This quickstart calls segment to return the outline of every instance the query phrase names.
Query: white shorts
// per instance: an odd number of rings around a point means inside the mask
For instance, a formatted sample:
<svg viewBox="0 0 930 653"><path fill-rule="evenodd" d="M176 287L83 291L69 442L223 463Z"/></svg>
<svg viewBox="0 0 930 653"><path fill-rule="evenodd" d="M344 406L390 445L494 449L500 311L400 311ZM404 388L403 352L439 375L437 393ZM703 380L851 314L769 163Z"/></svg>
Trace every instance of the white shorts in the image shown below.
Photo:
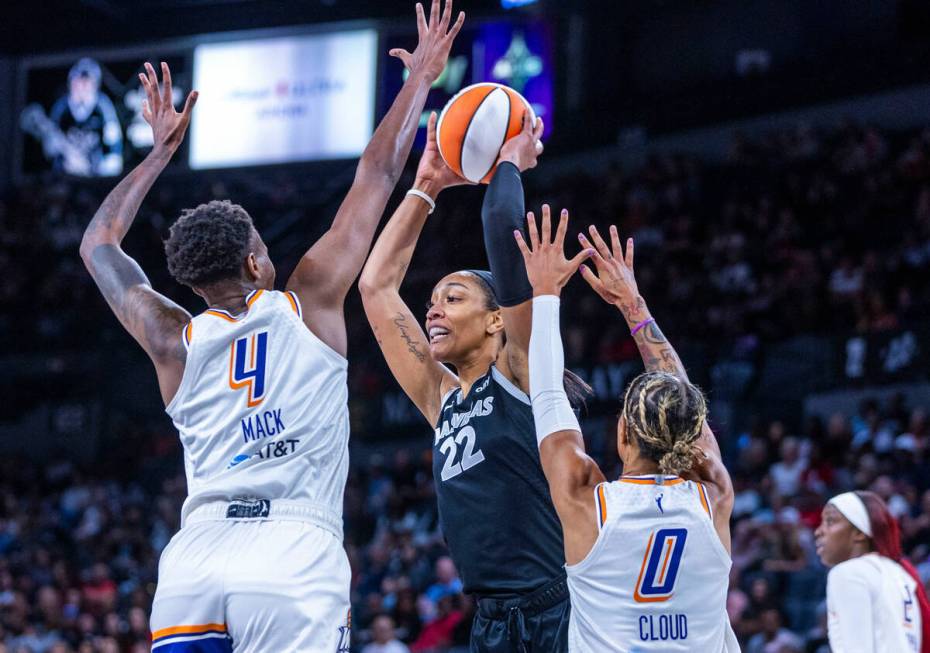
<svg viewBox="0 0 930 653"><path fill-rule="evenodd" d="M224 518L226 504L209 504L208 518L196 519L195 513L169 543L160 557L158 586L154 598L151 620L154 653L282 653L292 651L316 653L349 652L350 567L340 538L329 529L291 514L278 518L273 510L268 518Z"/></svg>

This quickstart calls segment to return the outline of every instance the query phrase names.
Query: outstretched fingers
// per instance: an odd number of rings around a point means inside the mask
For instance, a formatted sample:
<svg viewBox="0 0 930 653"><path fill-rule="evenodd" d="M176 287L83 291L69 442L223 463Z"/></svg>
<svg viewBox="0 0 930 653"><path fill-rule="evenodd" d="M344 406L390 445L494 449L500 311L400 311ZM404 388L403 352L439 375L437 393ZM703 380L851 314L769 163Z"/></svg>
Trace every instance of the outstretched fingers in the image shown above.
<svg viewBox="0 0 930 653"><path fill-rule="evenodd" d="M518 247L523 257L524 262L528 264L531 256L532 252L527 245L523 237L522 233L518 230L514 230L514 236Z"/></svg>
<svg viewBox="0 0 930 653"><path fill-rule="evenodd" d="M569 213L567 209L562 209L558 226L557 227L554 243L559 249L564 251L564 244L569 218Z"/></svg>
<svg viewBox="0 0 930 653"><path fill-rule="evenodd" d="M428 29L427 22L426 20L422 3L417 2L415 8L417 19L417 28L419 40L422 41L426 36Z"/></svg>
<svg viewBox="0 0 930 653"><path fill-rule="evenodd" d="M595 251L592 249L583 249L569 261L569 269L573 272L579 268L583 262L594 255Z"/></svg>
<svg viewBox="0 0 930 653"><path fill-rule="evenodd" d="M453 0L446 0L441 19L439 24L440 34L444 36L447 32L451 20Z"/></svg>
<svg viewBox="0 0 930 653"><path fill-rule="evenodd" d="M534 251L538 249L540 244L540 241L534 213L531 211L527 213L527 222L528 234L530 239L530 243Z"/></svg>
<svg viewBox="0 0 930 653"><path fill-rule="evenodd" d="M161 109L161 101L159 93L159 86L157 76L153 66L150 63L146 62L144 66L148 83L151 90L151 94L149 98L150 104L150 109L154 115L156 113Z"/></svg>
<svg viewBox="0 0 930 653"><path fill-rule="evenodd" d="M581 265L580 268L581 274L584 279L600 296L604 297L604 284L596 274L586 265ZM596 251L594 256L597 256Z"/></svg>
<svg viewBox="0 0 930 653"><path fill-rule="evenodd" d="M446 35L445 38L450 41L456 37L460 30L464 22L465 18L465 12L460 11L455 22L452 27Z"/></svg>
<svg viewBox="0 0 930 653"><path fill-rule="evenodd" d="M600 255L606 260L612 259L611 251L595 226L589 226L589 230L592 240Z"/></svg>
<svg viewBox="0 0 930 653"><path fill-rule="evenodd" d="M428 25L429 32L436 30L440 20L440 0L432 0Z"/></svg>
<svg viewBox="0 0 930 653"><path fill-rule="evenodd" d="M199 96L199 93L196 91L191 91L188 95L183 108L182 112L185 122L189 121L192 110L196 103Z"/></svg>
<svg viewBox="0 0 930 653"><path fill-rule="evenodd" d="M166 62L161 62L162 80L163 80L162 87L162 96L161 98L164 105L169 107L173 106L172 87L172 79L169 67Z"/></svg>
<svg viewBox="0 0 930 653"><path fill-rule="evenodd" d="M541 241L543 245L547 245L551 244L551 219L550 206L547 204L543 204L542 207Z"/></svg>

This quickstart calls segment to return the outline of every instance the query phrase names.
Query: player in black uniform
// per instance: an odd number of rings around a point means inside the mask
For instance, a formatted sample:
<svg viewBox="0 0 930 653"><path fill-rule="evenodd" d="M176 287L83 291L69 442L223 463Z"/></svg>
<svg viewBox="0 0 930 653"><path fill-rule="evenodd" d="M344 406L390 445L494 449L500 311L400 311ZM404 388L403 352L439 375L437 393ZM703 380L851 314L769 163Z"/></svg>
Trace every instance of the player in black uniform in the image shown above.
<svg viewBox="0 0 930 653"><path fill-rule="evenodd" d="M463 271L446 275L434 288L426 318L426 334L398 292L421 230L440 190L466 182L444 165L435 143L435 113L429 120L427 145L418 168L416 182L378 238L359 283L368 320L396 380L434 428L434 470L441 526L467 592L478 596L478 609L471 633L471 651L484 653L523 652L556 653L565 651L569 613L561 529L540 463L528 390L527 350L531 327L532 292L512 231L525 225L521 171L536 166L543 124L525 125L522 133L505 144L497 170L486 194L482 215L491 271ZM584 385L574 376L569 389L577 393Z"/></svg>

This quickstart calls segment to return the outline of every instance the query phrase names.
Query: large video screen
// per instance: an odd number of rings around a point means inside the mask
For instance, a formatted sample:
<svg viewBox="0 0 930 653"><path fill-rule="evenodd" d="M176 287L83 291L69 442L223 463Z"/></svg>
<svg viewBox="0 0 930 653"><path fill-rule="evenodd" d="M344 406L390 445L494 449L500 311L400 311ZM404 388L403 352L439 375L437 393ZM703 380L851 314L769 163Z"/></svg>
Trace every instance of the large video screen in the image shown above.
<svg viewBox="0 0 930 653"><path fill-rule="evenodd" d="M345 32L206 44L195 47L193 58L193 82L200 95L191 123L189 165L196 169L355 157L361 153L372 135L374 115L377 35L373 29Z"/></svg>
<svg viewBox="0 0 930 653"><path fill-rule="evenodd" d="M468 21L454 43L446 68L434 85L420 121L421 129L416 142L421 146L425 140L425 129L430 111L440 112L447 102L462 88L478 82L494 82L510 86L522 94L533 107L536 114L545 120L544 138L550 134L555 126L554 101L554 56L552 26L541 19L511 19L469 23ZM379 116L385 114L402 86L406 75L402 63L390 57L385 63L381 93L379 99ZM387 35L382 49L386 52L393 48L413 48L416 43L416 33L396 32Z"/></svg>
<svg viewBox="0 0 930 653"><path fill-rule="evenodd" d="M89 57L60 58L55 63L31 65L26 72L25 105L19 115L22 148L21 171L27 175L52 171L80 177L102 177L119 175L141 161L152 145L152 131L142 117L141 104L144 96L137 76L146 60L155 63L165 61L172 67L174 86L173 100L179 109L190 87L186 56L154 52L105 58Z"/></svg>

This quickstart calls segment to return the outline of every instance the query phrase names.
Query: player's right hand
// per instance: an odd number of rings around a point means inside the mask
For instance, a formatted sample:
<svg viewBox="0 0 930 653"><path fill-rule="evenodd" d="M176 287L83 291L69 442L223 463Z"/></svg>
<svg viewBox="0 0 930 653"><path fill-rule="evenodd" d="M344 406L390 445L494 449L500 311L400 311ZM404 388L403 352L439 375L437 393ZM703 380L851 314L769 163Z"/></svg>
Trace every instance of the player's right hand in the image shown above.
<svg viewBox="0 0 930 653"><path fill-rule="evenodd" d="M428 193L435 199L438 194L446 188L454 186L475 183L456 174L444 161L439 150L436 133L437 113L431 112L428 122L426 145L417 169L414 187Z"/></svg>
<svg viewBox="0 0 930 653"><path fill-rule="evenodd" d="M455 22L449 29L452 11L452 0L447 0L440 19L440 0L432 0L429 21L426 20L421 2L416 4L418 39L418 45L412 54L401 48L391 49L389 54L400 59L412 76L421 74L431 84L436 80L445 68L453 40L460 30L465 18L465 13L460 11Z"/></svg>
<svg viewBox="0 0 930 653"><path fill-rule="evenodd" d="M522 172L528 169L534 168L537 164L538 157L542 154L544 148L541 139L544 129L544 124L542 118L536 118L535 124L531 123L529 111L525 111L522 118L522 128L520 133L506 141L501 149L497 164L507 160L512 163Z"/></svg>
<svg viewBox="0 0 930 653"><path fill-rule="evenodd" d="M154 67L146 61L144 74L140 73L139 77L146 94L142 107L143 117L153 130L154 138L153 152L165 152L172 155L181 144L190 121L192 110L197 100L198 94L195 90L190 92L180 113L175 110L172 101L172 83L170 70L166 63L161 63L162 83L160 88Z"/></svg>

